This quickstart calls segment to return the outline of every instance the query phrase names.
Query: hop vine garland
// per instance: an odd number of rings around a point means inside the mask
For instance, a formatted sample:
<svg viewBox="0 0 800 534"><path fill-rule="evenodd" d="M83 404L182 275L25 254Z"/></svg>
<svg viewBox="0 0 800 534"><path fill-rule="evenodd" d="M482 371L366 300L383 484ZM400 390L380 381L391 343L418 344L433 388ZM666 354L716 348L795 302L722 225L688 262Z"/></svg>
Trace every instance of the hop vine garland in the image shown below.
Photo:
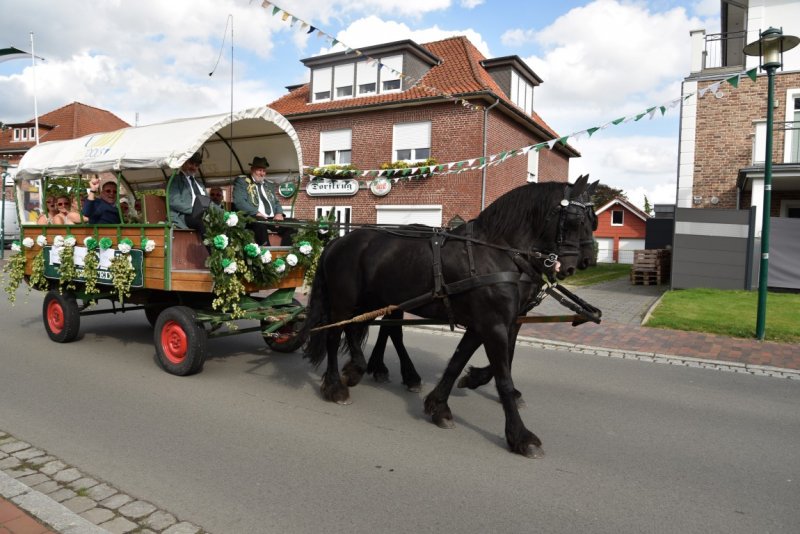
<svg viewBox="0 0 800 534"><path fill-rule="evenodd" d="M99 266L99 256L97 252L99 245L98 241L92 237L87 237L84 242L87 252L84 258L84 275L85 285L84 292L92 304L96 301L92 296L100 293L97 287L97 274Z"/></svg>
<svg viewBox="0 0 800 534"><path fill-rule="evenodd" d="M45 276L45 272L44 249L41 249L36 255L32 261L31 274L29 281L29 286L38 290L45 290L48 286L48 282Z"/></svg>
<svg viewBox="0 0 800 534"><path fill-rule="evenodd" d="M60 254L59 281L59 291L63 294L65 290L76 290L75 280L78 276L77 269L74 262L74 252L75 238L70 236L66 238L61 238L61 236L57 236L54 242L54 249L59 244Z"/></svg>
<svg viewBox="0 0 800 534"><path fill-rule="evenodd" d="M12 255L6 264L3 268L5 279L4 289L7 295L8 299L13 305L16 301L16 291L24 277L25 261L25 255L24 251L20 250L18 245L16 249L12 244L12 250L16 250L16 254Z"/></svg>
<svg viewBox="0 0 800 534"><path fill-rule="evenodd" d="M109 269L112 275L112 281L120 302L124 302L124 299L130 297L130 289L136 274L129 253L133 244L130 239L124 238L119 242L118 249L121 253L115 255L111 262ZM104 244L103 240L108 238L102 238L100 243L101 249Z"/></svg>

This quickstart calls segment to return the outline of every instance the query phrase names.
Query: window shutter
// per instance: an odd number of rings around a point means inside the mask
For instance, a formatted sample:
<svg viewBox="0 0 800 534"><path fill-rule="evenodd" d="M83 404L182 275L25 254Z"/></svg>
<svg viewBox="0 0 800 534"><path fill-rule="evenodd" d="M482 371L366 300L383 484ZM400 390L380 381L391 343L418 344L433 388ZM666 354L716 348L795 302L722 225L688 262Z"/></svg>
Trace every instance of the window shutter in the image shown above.
<svg viewBox="0 0 800 534"><path fill-rule="evenodd" d="M381 58L380 62L385 66L381 68L381 82L392 80L396 80L400 78L399 73L402 72L402 55L395 56L392 56Z"/></svg>
<svg viewBox="0 0 800 534"><path fill-rule="evenodd" d="M331 81L332 70L329 66L325 68L315 69L312 72L312 100L314 100L313 95L320 92L331 91Z"/></svg>
<svg viewBox="0 0 800 534"><path fill-rule="evenodd" d="M398 150L420 148L429 148L431 144L431 121L422 122L395 124L393 130L393 155Z"/></svg>
<svg viewBox="0 0 800 534"><path fill-rule="evenodd" d="M320 148L322 152L336 150L351 150L352 129L342 129L338 130L326 131L320 132Z"/></svg>
<svg viewBox="0 0 800 534"><path fill-rule="evenodd" d="M367 61L361 61L357 63L357 85L373 83L377 83L377 63L368 64Z"/></svg>
<svg viewBox="0 0 800 534"><path fill-rule="evenodd" d="M334 88L336 89L344 87L350 87L352 88L354 80L354 64L350 63L351 64L337 65L334 70ZM354 94L351 90L349 97L350 97ZM335 92L334 97L339 96Z"/></svg>

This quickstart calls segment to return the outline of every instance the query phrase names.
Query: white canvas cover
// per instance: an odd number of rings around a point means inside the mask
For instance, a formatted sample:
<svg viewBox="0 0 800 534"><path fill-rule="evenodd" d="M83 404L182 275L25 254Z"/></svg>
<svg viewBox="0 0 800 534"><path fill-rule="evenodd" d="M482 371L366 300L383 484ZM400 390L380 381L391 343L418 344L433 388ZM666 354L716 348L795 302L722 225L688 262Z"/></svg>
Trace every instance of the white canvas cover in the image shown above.
<svg viewBox="0 0 800 534"><path fill-rule="evenodd" d="M235 176L249 171L249 164L255 156L265 156L271 165L267 172L286 177L299 172L302 161L300 142L294 129L286 118L268 107L261 107L231 113L177 120L146 126L125 128L117 131L91 134L74 140L46 142L31 148L20 161L16 180L32 179L47 176L58 176L122 171L128 183L145 183L163 181L197 151L202 150L204 155L202 173L207 178Z"/></svg>

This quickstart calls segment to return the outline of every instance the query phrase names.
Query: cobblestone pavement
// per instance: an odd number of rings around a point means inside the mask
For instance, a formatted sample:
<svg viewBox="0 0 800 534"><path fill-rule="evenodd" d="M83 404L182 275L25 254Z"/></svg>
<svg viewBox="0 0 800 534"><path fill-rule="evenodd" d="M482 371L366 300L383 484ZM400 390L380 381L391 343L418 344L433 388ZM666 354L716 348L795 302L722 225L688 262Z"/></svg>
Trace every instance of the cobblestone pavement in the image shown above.
<svg viewBox="0 0 800 534"><path fill-rule="evenodd" d="M42 534L56 532L63 534L121 534L132 532L147 534L206 534L201 527L179 519L150 503L127 494L68 465L47 453L0 430L0 533L15 533Z"/></svg>

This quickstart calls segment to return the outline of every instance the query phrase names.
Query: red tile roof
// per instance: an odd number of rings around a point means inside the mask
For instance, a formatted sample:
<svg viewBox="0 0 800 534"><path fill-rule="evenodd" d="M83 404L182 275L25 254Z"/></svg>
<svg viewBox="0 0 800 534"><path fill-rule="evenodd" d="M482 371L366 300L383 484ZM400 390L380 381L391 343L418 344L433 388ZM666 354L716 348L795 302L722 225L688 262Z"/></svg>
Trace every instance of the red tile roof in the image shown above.
<svg viewBox="0 0 800 534"><path fill-rule="evenodd" d="M117 130L131 126L109 111L104 110L77 102L73 102L39 117L40 133L40 142L72 139L93 133ZM27 149L35 145L35 141L31 140L20 142L13 142L13 126L25 125L31 127L35 124L33 119L22 123L9 124L9 128L4 131L0 132L0 151Z"/></svg>
<svg viewBox="0 0 800 534"><path fill-rule="evenodd" d="M500 98L510 108L518 112L521 117L525 117L541 129L554 137L559 137L557 133L545 123L537 113L528 116L510 100L490 75L482 66L480 62L486 59L466 37L458 36L420 45L442 60L440 64L432 67L413 87L402 92L314 103L309 103L310 83L306 83L268 105L290 119L296 115L362 108L388 103L422 101L440 97L443 93L461 96L492 93ZM440 94L432 93L424 87L435 87Z"/></svg>

